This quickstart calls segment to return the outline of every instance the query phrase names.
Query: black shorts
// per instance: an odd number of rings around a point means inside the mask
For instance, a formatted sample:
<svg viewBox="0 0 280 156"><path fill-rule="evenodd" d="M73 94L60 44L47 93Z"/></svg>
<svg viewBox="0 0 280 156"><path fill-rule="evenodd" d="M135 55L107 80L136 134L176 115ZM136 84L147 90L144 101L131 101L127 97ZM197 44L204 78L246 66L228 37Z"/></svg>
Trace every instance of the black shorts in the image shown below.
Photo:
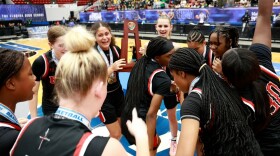
<svg viewBox="0 0 280 156"><path fill-rule="evenodd" d="M110 124L118 120L116 119L119 118L123 109L124 103L124 93L121 86L119 86L119 88L112 92L107 93L107 96L101 108L101 111L105 120L103 123L106 124Z"/></svg>
<svg viewBox="0 0 280 156"><path fill-rule="evenodd" d="M177 104L180 102L177 102L177 98L176 95L172 95L174 96L165 96L164 99L164 104L167 110L168 109L172 109L177 106Z"/></svg>

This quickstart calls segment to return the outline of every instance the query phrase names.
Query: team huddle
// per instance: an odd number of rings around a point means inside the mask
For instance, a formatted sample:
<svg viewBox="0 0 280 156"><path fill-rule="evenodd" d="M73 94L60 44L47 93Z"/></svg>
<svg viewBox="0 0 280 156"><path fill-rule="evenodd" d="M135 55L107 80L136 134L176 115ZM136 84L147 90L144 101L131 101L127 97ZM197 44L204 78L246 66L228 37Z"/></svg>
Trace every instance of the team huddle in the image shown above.
<svg viewBox="0 0 280 156"><path fill-rule="evenodd" d="M137 60L129 75L126 93L124 93L120 82L119 73L126 64L126 59L120 58L121 48L116 45L114 37L108 24L103 22L94 23L89 31L80 25L70 29L60 26L52 26L47 33L50 50L37 58L32 65L24 54L16 51L0 48L0 155L97 155L120 156L128 155L119 140L122 135L132 144L136 144L136 155L142 156L155 155L162 140L158 136L156 127L157 113L163 100L167 111L171 135L169 152L170 156L197 155L265 155L269 156L280 155L280 82L271 61L271 31L270 18L272 10L273 1L259 0L258 18L251 46L247 49L239 48L238 43L239 37L237 28L231 26L217 27L210 33L208 43L199 28L195 28L188 33L187 40L188 47L181 47L172 41L171 37L172 27L171 21L165 14L159 17L155 26L158 36L152 39L138 51L144 56ZM32 119L27 122L18 120L14 114L16 103L29 100L30 113ZM102 137L92 132L90 122L93 117L99 117L110 133L110 137ZM42 103L43 117L37 117L37 104L40 81L43 87ZM176 118L176 112L177 104L181 104L180 116L181 122L181 133L177 139L178 124Z"/></svg>

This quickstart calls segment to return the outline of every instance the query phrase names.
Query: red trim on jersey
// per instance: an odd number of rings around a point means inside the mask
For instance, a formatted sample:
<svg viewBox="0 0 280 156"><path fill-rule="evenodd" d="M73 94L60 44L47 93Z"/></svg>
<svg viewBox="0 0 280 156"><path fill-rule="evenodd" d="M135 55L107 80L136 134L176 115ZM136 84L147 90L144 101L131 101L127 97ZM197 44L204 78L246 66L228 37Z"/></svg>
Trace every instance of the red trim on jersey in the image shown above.
<svg viewBox="0 0 280 156"><path fill-rule="evenodd" d="M92 133L91 132L87 132L84 134L83 135L80 140L76 147L75 151L73 155L75 156L79 156L80 152L85 141Z"/></svg>
<svg viewBox="0 0 280 156"><path fill-rule="evenodd" d="M202 90L199 88L195 88L190 92L195 92L199 94L202 94Z"/></svg>
<svg viewBox="0 0 280 156"><path fill-rule="evenodd" d="M210 68L212 68L213 58L212 60L213 54L213 53L211 49L209 49L208 57L208 61Z"/></svg>
<svg viewBox="0 0 280 156"><path fill-rule="evenodd" d="M49 64L46 54L43 54L42 56L44 60L45 64L45 71L43 75L42 74L42 78L46 78L47 74L48 76L49 68Z"/></svg>
<svg viewBox="0 0 280 156"><path fill-rule="evenodd" d="M98 115L101 121L104 122L106 121L106 119L103 113L101 112L103 111L99 111L99 115Z"/></svg>
<svg viewBox="0 0 280 156"><path fill-rule="evenodd" d="M155 75L156 74L165 70L161 69L158 69L154 71L150 76L148 82L148 93L152 96L153 96L152 87L152 82L153 78Z"/></svg>
<svg viewBox="0 0 280 156"><path fill-rule="evenodd" d="M244 104L251 108L253 112L254 111L255 113L255 106L253 102L242 97L241 98Z"/></svg>
<svg viewBox="0 0 280 156"><path fill-rule="evenodd" d="M114 45L113 47L114 51L118 58L119 58L119 54L116 48L115 47Z"/></svg>
<svg viewBox="0 0 280 156"><path fill-rule="evenodd" d="M261 65L260 66L261 70L270 76L278 80L279 80L278 76L273 72L265 67Z"/></svg>
<svg viewBox="0 0 280 156"><path fill-rule="evenodd" d="M153 150L155 150L159 147L160 143L159 140L159 136L156 134L155 133L153 144Z"/></svg>
<svg viewBox="0 0 280 156"><path fill-rule="evenodd" d="M17 129L15 130L20 131L21 129L21 127L19 125L11 123L1 122L0 123L0 127L10 127L8 128Z"/></svg>
<svg viewBox="0 0 280 156"><path fill-rule="evenodd" d="M38 118L34 118L32 119L27 122L20 132L15 142L15 143L12 148L10 152L10 156L13 156L15 147L16 147L18 142L21 138L22 136L25 132L29 126L31 124L37 119L39 118L37 117Z"/></svg>

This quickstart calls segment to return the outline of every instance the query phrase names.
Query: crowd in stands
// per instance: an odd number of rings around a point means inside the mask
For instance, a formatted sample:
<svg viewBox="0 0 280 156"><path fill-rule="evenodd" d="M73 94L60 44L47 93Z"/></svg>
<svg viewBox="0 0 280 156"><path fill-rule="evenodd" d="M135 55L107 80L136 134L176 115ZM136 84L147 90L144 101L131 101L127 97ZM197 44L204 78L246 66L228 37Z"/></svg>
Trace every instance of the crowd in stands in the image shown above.
<svg viewBox="0 0 280 156"><path fill-rule="evenodd" d="M1 31L0 32L0 36L7 35L14 35L21 36L22 34L22 37L28 37L27 29L26 28L24 24L20 23L13 23L15 22L6 23L0 22L0 27Z"/></svg>
<svg viewBox="0 0 280 156"><path fill-rule="evenodd" d="M258 1L256 0L232 0L227 3L227 1L211 0L120 0L116 2L115 4L113 0L101 0L101 9L104 10L122 10L143 9L154 9L181 8L197 8L218 7L250 7L257 6ZM275 6L279 6L280 4L277 0L275 0L274 5Z"/></svg>

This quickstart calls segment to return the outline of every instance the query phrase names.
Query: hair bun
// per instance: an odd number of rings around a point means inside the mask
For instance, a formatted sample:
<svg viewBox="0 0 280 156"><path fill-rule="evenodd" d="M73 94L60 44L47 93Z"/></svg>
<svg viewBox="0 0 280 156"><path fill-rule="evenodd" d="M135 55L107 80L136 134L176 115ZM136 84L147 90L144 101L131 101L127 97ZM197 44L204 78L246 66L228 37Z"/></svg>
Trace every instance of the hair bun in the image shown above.
<svg viewBox="0 0 280 156"><path fill-rule="evenodd" d="M68 31L65 36L65 46L68 51L73 53L86 52L93 47L95 43L95 39L93 35L83 27L81 26L76 26Z"/></svg>

